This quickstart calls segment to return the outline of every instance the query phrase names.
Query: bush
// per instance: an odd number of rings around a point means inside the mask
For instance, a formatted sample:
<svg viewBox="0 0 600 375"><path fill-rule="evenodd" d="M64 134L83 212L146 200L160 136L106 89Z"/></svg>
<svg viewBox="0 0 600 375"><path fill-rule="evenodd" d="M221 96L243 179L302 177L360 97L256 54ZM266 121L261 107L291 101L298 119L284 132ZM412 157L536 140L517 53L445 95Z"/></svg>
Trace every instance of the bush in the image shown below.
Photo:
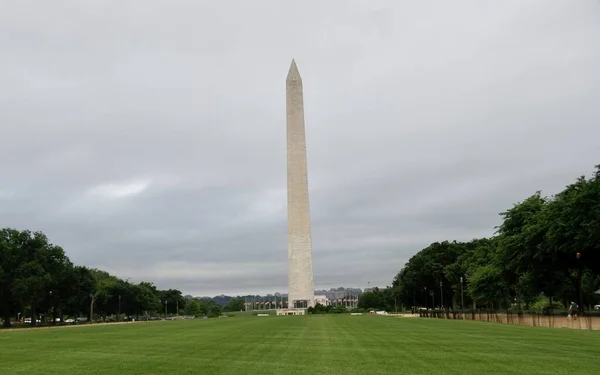
<svg viewBox="0 0 600 375"><path fill-rule="evenodd" d="M542 312L546 310L552 311L553 310L564 310L565 308L563 304L559 301L553 300L551 305L550 305L547 297L541 296L529 305L529 311L534 312Z"/></svg>

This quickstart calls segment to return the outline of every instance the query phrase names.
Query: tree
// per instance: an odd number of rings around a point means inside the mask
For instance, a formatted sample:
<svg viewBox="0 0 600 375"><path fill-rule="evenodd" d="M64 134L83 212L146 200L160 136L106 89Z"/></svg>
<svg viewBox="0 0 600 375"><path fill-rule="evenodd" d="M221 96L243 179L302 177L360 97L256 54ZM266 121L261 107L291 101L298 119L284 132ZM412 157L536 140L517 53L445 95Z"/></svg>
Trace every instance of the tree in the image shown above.
<svg viewBox="0 0 600 375"><path fill-rule="evenodd" d="M427 306L433 303L430 293L432 290L437 300L437 304L451 305L456 298L460 289L460 277L465 275L468 264L459 260L474 246L465 243L442 241L444 242L435 242L412 257L402 270L398 273L392 283L393 289L391 298L395 310L396 299L409 304Z"/></svg>
<svg viewBox="0 0 600 375"><path fill-rule="evenodd" d="M53 323L56 323L56 319L60 318L60 322L64 320L64 311L68 309L69 304L72 299L72 294L75 292L76 280L75 268L68 258L65 256L61 262L56 264L56 268L51 273L53 277L49 287L48 303L47 308L52 314L52 319Z"/></svg>
<svg viewBox="0 0 600 375"><path fill-rule="evenodd" d="M94 280L94 290L89 294L90 308L89 322L93 322L94 318L94 310L96 306L100 313L102 320L106 320L110 301L113 296L111 292L116 284L118 283L118 279L107 272L95 269L91 269L90 272Z"/></svg>
<svg viewBox="0 0 600 375"><path fill-rule="evenodd" d="M202 315L201 307L199 302L196 300L192 300L187 303L185 310L185 314L188 315L194 316L198 316Z"/></svg>
<svg viewBox="0 0 600 375"><path fill-rule="evenodd" d="M96 290L96 281L90 269L82 266L73 266L72 278L69 282L69 288L67 302L65 308L65 312L77 318L82 314L90 314L88 302L91 294Z"/></svg>
<svg viewBox="0 0 600 375"><path fill-rule="evenodd" d="M210 317L217 317L221 316L221 306L216 303L212 304L210 304L209 307L207 316Z"/></svg>
<svg viewBox="0 0 600 375"><path fill-rule="evenodd" d="M243 310L245 306L245 302L243 298L238 297L229 301L225 306L223 310L226 312L241 311Z"/></svg>
<svg viewBox="0 0 600 375"><path fill-rule="evenodd" d="M576 295L571 295L571 299L579 301L580 308L584 308L583 293L583 275L588 268L594 274L600 274L600 166L599 164L593 177L589 180L582 176L554 197L553 201L549 205L545 224L548 229L545 244L543 251L546 256L554 259L566 279L570 280L577 290Z"/></svg>
<svg viewBox="0 0 600 375"><path fill-rule="evenodd" d="M0 229L0 304L4 327L11 327L11 314L16 311L18 304L13 292L13 284L16 276L15 271L23 260L21 249L29 239L28 234L11 228Z"/></svg>
<svg viewBox="0 0 600 375"><path fill-rule="evenodd" d="M134 300L135 306L135 311L139 314L148 315L148 312L153 312L160 311L162 305L160 299L159 292L155 286L151 283L147 282L140 282L136 287L137 292Z"/></svg>
<svg viewBox="0 0 600 375"><path fill-rule="evenodd" d="M210 317L217 317L221 315L221 305L216 302L215 300L206 298L196 299L199 305L200 315Z"/></svg>
<svg viewBox="0 0 600 375"><path fill-rule="evenodd" d="M10 327L13 316L32 316L32 324L36 324L38 315L52 318L54 324L59 317L62 322L66 314L75 319L86 313L92 322L98 311L104 321L120 313L132 314L139 318L139 314L163 314L166 301L169 312L176 312L177 308L184 309L187 301L177 289L159 290L152 283L144 282L137 284L121 279L102 270L73 265L61 247L51 244L43 233L9 228L0 229L0 313L5 327ZM197 306L200 314L216 316L220 315L220 306L211 300Z"/></svg>
<svg viewBox="0 0 600 375"><path fill-rule="evenodd" d="M364 309L371 309L388 311L392 311L396 310L397 306L396 301L396 291L393 287L389 287L384 289L375 288L371 291L362 293L358 299L358 307Z"/></svg>
<svg viewBox="0 0 600 375"><path fill-rule="evenodd" d="M24 231L22 235L20 246L20 250L22 257L14 273L14 278L12 282L12 294L22 305L27 304L31 307L32 316L31 321L32 326L36 324L40 303L47 299L51 291L52 284L65 268L69 266L70 262L66 257L62 248L49 244L46 236L40 232L34 232Z"/></svg>
<svg viewBox="0 0 600 375"><path fill-rule="evenodd" d="M598 279L600 272L600 164L591 178L582 177L551 198L543 197L539 191L502 213L503 222L492 237L473 240L465 243L449 242L435 242L415 254L398 273L392 283L395 297L416 305L427 306L432 304L431 291L435 297L441 293L446 306L458 303L468 305L474 302L491 307L512 306L514 301L526 307L544 295L548 300L548 306L559 306L552 300L557 297L564 305L569 301L579 299L581 308L594 302L594 288L600 287ZM379 303L372 296L364 295L362 305ZM438 289L441 281L443 289Z"/></svg>
<svg viewBox="0 0 600 375"><path fill-rule="evenodd" d="M174 289L168 289L170 290L160 291L159 293L161 302L168 315L174 312L177 312L179 308L185 308L186 300L182 295L181 291Z"/></svg>

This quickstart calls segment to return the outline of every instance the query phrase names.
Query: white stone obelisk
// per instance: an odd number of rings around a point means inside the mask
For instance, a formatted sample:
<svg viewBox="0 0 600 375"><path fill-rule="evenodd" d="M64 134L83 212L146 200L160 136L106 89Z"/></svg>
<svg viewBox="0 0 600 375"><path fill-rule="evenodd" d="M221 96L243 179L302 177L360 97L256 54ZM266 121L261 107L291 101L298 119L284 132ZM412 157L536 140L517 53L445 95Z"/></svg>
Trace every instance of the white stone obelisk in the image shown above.
<svg viewBox="0 0 600 375"><path fill-rule="evenodd" d="M314 306L314 297L310 219L305 128L304 116L303 87L301 78L294 60L293 59L286 80L287 143L287 181L288 217L288 308L305 308Z"/></svg>

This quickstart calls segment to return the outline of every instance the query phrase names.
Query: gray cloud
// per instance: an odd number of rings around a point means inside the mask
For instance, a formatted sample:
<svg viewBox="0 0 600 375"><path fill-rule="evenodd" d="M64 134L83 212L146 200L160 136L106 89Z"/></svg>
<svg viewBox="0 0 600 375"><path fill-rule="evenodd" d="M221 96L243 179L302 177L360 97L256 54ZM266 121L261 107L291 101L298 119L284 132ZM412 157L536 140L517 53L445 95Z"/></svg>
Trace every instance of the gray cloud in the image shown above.
<svg viewBox="0 0 600 375"><path fill-rule="evenodd" d="M253 2L231 1L221 5L190 1L101 1L3 2L0 7L0 226L39 229L64 248L75 263L103 268L124 278L154 281L160 288L175 287L193 295L286 291L285 101L284 81L291 58L296 58L304 81L316 287L386 285L414 252L436 240L463 240L492 234L500 220L498 213L537 190L552 194L597 164L600 87L600 10L597 2L533 1L480 2L310 1L295 5L273 0Z"/></svg>

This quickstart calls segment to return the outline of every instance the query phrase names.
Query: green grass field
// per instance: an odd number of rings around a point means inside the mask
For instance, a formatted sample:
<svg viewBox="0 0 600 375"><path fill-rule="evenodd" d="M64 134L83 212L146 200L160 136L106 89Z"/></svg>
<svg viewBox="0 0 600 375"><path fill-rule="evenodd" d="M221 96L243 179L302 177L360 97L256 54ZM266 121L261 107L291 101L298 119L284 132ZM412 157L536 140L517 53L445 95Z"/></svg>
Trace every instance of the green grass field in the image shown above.
<svg viewBox="0 0 600 375"><path fill-rule="evenodd" d="M0 332L0 374L109 374L113 375L152 374L301 374L311 373L334 374L521 374L600 374L600 332L594 331L526 327L478 322L370 316L317 315L301 317L240 317L184 321L173 321Z"/></svg>

